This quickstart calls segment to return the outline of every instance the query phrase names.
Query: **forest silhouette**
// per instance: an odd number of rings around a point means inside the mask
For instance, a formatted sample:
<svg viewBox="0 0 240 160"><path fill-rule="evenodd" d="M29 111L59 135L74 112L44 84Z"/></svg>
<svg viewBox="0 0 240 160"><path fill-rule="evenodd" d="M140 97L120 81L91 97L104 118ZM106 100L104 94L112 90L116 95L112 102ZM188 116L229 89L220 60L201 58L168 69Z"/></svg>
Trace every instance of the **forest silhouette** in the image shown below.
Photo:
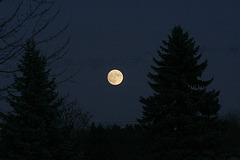
<svg viewBox="0 0 240 160"><path fill-rule="evenodd" d="M171 29L167 39L163 40L159 50L153 60L152 70L147 75L153 94L145 98L139 95L143 110L142 117L138 119L136 124L127 124L123 127L116 124L105 126L101 124L90 123L91 114L81 109L76 102L69 100L70 95L63 97L56 91L57 85L56 81L57 77L52 76L49 63L64 57L65 53L60 54L69 42L68 40L59 50L46 57L38 45L45 42L49 43L66 29L65 27L50 38L40 42L36 36L47 28L47 24L42 28L35 30L34 34L26 38L17 32L28 20L32 21L39 16L50 16L49 22L53 21L58 12L52 16L48 12L53 4L47 2L49 6L38 13L34 11L18 22L15 30L4 31L7 26L19 13L22 2L10 19L0 22L0 36L2 43L12 35L21 36L11 40L11 42L0 49L0 64L11 63L14 57L20 57L17 67L11 70L5 68L1 72L13 77L14 82L0 89L1 97L11 106L12 110L8 112L0 112L0 159L5 160L96 160L220 160L227 160L234 156L240 158L240 130L239 121L233 117L219 117L218 113L221 107L218 98L220 91L216 90L209 90L208 87L215 79L202 80L202 75L207 66L207 60L199 63L202 55L199 51L200 46L196 46L194 39L179 25ZM32 1L37 3L36 9L45 5L44 1Z"/></svg>

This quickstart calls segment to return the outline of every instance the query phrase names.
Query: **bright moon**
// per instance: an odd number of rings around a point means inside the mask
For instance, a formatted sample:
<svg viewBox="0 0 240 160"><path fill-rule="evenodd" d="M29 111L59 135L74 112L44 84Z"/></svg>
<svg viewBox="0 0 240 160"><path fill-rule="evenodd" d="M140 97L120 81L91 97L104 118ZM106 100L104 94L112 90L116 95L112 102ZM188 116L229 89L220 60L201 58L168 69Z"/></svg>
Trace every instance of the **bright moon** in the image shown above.
<svg viewBox="0 0 240 160"><path fill-rule="evenodd" d="M113 69L115 70L112 70L108 73L107 78L108 82L113 85L119 85L123 80L123 75L119 70Z"/></svg>

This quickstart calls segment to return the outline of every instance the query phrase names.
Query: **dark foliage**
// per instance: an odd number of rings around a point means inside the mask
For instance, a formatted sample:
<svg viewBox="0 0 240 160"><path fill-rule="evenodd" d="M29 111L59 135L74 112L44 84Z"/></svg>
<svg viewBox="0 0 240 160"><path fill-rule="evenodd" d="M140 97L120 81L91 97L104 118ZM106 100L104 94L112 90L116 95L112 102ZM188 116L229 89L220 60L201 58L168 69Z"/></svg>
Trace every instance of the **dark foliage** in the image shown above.
<svg viewBox="0 0 240 160"><path fill-rule="evenodd" d="M61 160L72 159L74 158L70 151L71 147L68 140L69 133L66 128L60 128L61 124L61 113L59 109L63 102L63 99L59 97L56 91L55 78L50 79L50 69L47 69L47 61L45 57L40 55L40 51L36 50L34 41L30 40L26 45L24 54L18 66L21 75L15 76L15 80L9 92L9 96L8 101L13 110L7 114L1 114L2 122L0 127L1 129L1 143L0 145L1 159L12 160L53 160L57 159Z"/></svg>
<svg viewBox="0 0 240 160"><path fill-rule="evenodd" d="M154 91L153 95L146 98L140 97L140 101L143 105L143 114L142 118L138 120L144 129L146 137L143 141L143 159L152 160L180 160L188 160L192 159L199 160L204 159L208 160L215 159L226 159L229 155L223 151L223 141L221 137L222 131L222 122L215 117L220 109L220 105L218 99L219 91L212 90L207 92L207 87L213 80L213 78L205 81L200 79L204 70L207 66L207 60L201 63L199 63L201 56L199 53L199 46L196 47L193 38L189 38L189 34L182 29L181 26L175 26L168 37L168 41L163 41L164 46L160 46L161 51L158 51L159 60L154 57L155 66L151 66L155 73L149 73L148 76L150 79L149 85Z"/></svg>
<svg viewBox="0 0 240 160"><path fill-rule="evenodd" d="M104 127L100 124L97 126L94 125L96 124L92 124L89 130L90 131L85 132L85 136L78 136L84 138L82 139L83 147L83 159L92 160L131 160L136 159L138 155L137 150L138 145L139 147L140 138L139 131L139 127L135 126L128 125L124 128L120 128L120 127L116 125L105 127Z"/></svg>
<svg viewBox="0 0 240 160"><path fill-rule="evenodd" d="M13 74L19 71L16 64L16 60L19 60L19 56L20 58L24 52L24 48L26 40L30 39L34 39L36 44L44 46L48 44L50 41L55 43L58 38L65 32L69 24L67 24L56 30L49 33L50 29L48 29L53 23L60 11L60 10L55 7L55 0L21 0L14 3L17 5L11 14L0 18L0 75L1 79L6 79L6 82L2 81L0 85L0 100L6 98L6 92L10 86L7 80L11 79ZM60 59L67 54L67 46L70 40L69 35L63 44L59 45L53 50L49 48L45 54L48 60L48 63L52 63ZM73 75L73 74L66 78L68 81ZM12 8L14 6L4 6ZM66 36L63 37L66 39Z"/></svg>
<svg viewBox="0 0 240 160"><path fill-rule="evenodd" d="M237 157L240 159L240 122L238 117L237 116L229 115L223 118L222 116L221 118L223 121L224 122L223 125L224 133L223 131L222 137L224 141L224 149L228 152L232 154L232 156Z"/></svg>

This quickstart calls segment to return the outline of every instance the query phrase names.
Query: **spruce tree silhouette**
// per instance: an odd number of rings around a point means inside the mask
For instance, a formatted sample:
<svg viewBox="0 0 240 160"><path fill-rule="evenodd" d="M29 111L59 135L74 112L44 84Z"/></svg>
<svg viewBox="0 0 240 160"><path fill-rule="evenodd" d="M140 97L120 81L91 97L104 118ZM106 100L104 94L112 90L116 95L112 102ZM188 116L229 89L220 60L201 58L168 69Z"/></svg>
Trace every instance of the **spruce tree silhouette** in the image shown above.
<svg viewBox="0 0 240 160"><path fill-rule="evenodd" d="M140 101L143 105L143 113L142 118L138 120L141 125L144 129L146 138L143 145L143 151L145 159L152 160L167 160L208 159L213 159L217 157L224 157L225 155L221 149L219 149L221 142L218 136L220 133L220 126L216 117L220 107L218 96L220 92L215 90L207 91L207 87L213 80L213 78L205 81L200 79L204 70L207 66L207 60L199 64L199 61L202 55L199 52L199 46L195 46L195 42L193 38L189 38L189 34L182 29L181 26L175 26L168 37L168 41L162 40L164 46L160 46L161 51L158 50L158 55L161 59L152 58L156 65L151 67L155 73L147 73L150 80L149 85L154 91L153 95L146 98L140 97Z"/></svg>
<svg viewBox="0 0 240 160"><path fill-rule="evenodd" d="M14 82L11 88L12 90L8 92L9 96L8 101L13 110L7 114L1 114L2 122L0 127L1 129L1 142L0 147L1 159L12 160L43 160L70 159L67 147L69 147L59 127L60 123L59 117L60 113L59 107L62 105L63 99L59 98L56 88L55 79L50 77L50 69L47 69L47 61L45 57L40 55L40 51L37 50L33 40L29 40L26 44L25 51L18 67L21 75L15 75Z"/></svg>

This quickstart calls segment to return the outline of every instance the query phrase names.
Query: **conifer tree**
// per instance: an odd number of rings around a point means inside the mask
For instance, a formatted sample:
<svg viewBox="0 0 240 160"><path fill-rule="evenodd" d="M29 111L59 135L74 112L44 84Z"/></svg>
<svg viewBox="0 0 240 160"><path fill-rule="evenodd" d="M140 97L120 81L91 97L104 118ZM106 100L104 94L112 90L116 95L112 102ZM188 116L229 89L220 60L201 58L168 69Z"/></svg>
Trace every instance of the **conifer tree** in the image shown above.
<svg viewBox="0 0 240 160"><path fill-rule="evenodd" d="M61 114L59 108L62 104L63 100L58 94L56 90L55 78L50 78L50 69L47 69L47 61L45 57L41 55L37 49L33 40L29 40L26 45L24 54L18 66L21 75L16 75L12 86L12 90L9 94L8 102L12 108L12 111L5 114L1 114L2 121L0 126L1 130L0 159L9 160L43 160L70 159L69 157L71 153L67 151L69 146L66 141L62 131L59 127L61 122L59 118Z"/></svg>
<svg viewBox="0 0 240 160"><path fill-rule="evenodd" d="M174 160L195 159L215 159L226 156L224 155L219 145L221 141L217 135L220 135L219 124L215 117L220 109L220 105L218 100L218 96L220 92L215 90L207 91L207 87L213 80L213 78L205 81L201 79L202 74L207 66L207 60L201 63L199 61L202 55L199 52L199 46L195 46L195 42L193 38L189 38L189 34L182 29L181 26L175 26L168 37L168 41L162 40L164 46L160 46L160 50L158 50L158 55L161 59L153 58L155 65L151 67L155 73L147 73L150 80L149 85L154 91L153 95L146 98L140 97L140 101L143 105L143 113L142 118L138 120L146 132L145 147L145 158L149 160L162 159Z"/></svg>

